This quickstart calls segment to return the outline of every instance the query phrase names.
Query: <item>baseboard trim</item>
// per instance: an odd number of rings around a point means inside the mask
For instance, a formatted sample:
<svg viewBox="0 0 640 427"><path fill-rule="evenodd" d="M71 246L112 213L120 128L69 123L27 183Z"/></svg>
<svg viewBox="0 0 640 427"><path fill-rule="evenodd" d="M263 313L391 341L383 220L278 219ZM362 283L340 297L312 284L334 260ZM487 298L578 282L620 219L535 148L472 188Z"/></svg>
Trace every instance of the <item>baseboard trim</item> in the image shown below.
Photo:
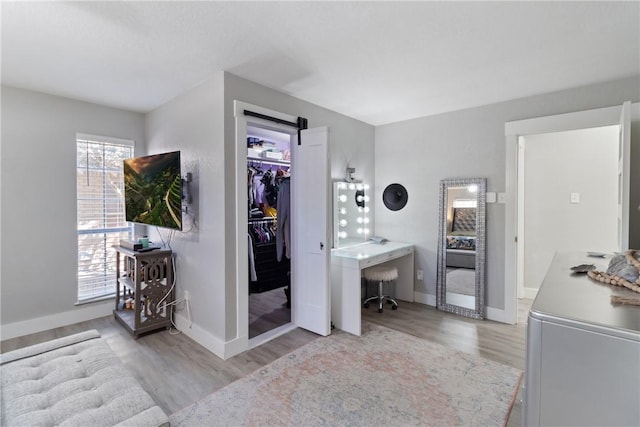
<svg viewBox="0 0 640 427"><path fill-rule="evenodd" d="M535 299L535 298L537 295L539 289L533 288L524 287L523 290L523 297L527 299Z"/></svg>
<svg viewBox="0 0 640 427"><path fill-rule="evenodd" d="M512 324L509 319L504 309L498 309L487 306L485 310L486 318L489 320L507 324Z"/></svg>
<svg viewBox="0 0 640 427"><path fill-rule="evenodd" d="M487 319L503 323L510 323L507 319L505 310L501 309L497 309L490 307L486 307L486 311L485 313ZM420 303L435 307L437 306L436 297L437 296L425 293L416 291L414 294L414 302Z"/></svg>
<svg viewBox="0 0 640 427"><path fill-rule="evenodd" d="M97 303L85 304L68 311L17 322L6 324L1 326L1 335L3 340L14 338L56 328L107 316L112 314L114 307L114 300L107 300Z"/></svg>
<svg viewBox="0 0 640 427"><path fill-rule="evenodd" d="M419 303L424 304L435 307L437 305L436 300L436 296L434 295L429 294L421 292L415 291L414 294L414 301Z"/></svg>
<svg viewBox="0 0 640 427"><path fill-rule="evenodd" d="M215 355L224 360L226 358L230 357L227 350L227 346L231 343L226 343L220 339L196 324L191 323L186 317L181 314L174 314L174 321L176 326L180 331Z"/></svg>

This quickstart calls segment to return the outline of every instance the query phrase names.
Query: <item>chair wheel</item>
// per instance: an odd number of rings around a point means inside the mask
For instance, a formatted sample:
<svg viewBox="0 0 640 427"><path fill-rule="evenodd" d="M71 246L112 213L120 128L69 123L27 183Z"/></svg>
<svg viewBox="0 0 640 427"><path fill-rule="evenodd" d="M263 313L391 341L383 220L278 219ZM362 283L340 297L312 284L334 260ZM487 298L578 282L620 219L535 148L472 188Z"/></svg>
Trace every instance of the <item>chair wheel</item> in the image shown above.
<svg viewBox="0 0 640 427"><path fill-rule="evenodd" d="M364 308L369 308L369 303L367 302L368 303L364 303Z"/></svg>
<svg viewBox="0 0 640 427"><path fill-rule="evenodd" d="M383 311L382 307L381 309L380 307L378 310L378 313L382 313Z"/></svg>
<svg viewBox="0 0 640 427"><path fill-rule="evenodd" d="M397 310L398 306L397 305L393 305L395 306L392 306L392 310Z"/></svg>

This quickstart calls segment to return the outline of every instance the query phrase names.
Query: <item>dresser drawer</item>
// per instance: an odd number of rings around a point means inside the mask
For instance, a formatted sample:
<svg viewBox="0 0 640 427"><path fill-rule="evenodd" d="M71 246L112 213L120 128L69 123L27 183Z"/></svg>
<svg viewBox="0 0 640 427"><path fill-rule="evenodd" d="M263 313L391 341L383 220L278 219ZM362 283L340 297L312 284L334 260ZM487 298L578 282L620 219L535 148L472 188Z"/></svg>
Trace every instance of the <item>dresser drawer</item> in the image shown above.
<svg viewBox="0 0 640 427"><path fill-rule="evenodd" d="M386 253L367 258L360 261L361 268L367 268L367 267L383 263L393 259L399 258L411 254L413 251L413 247L408 247L395 250L391 252Z"/></svg>

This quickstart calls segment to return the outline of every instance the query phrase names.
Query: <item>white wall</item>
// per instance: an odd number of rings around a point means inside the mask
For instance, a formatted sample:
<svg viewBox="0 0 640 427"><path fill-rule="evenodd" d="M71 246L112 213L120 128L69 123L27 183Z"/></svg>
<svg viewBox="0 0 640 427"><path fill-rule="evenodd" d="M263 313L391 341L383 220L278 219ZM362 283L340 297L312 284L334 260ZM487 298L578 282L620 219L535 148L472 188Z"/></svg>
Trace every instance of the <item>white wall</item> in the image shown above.
<svg viewBox="0 0 640 427"><path fill-rule="evenodd" d="M183 310L178 316L183 331L213 352L221 356L225 354L224 345L238 336L237 325L235 266L236 213L234 209L236 196L235 181L235 122L232 101L239 100L289 114L308 118L310 127L325 125L330 127L331 136L332 176L338 180L344 177L347 162L357 168L356 177L373 184L373 127L339 114L291 97L227 73L220 72L206 82L171 101L147 115L147 146L150 153L180 149L184 172L194 173L194 206L189 208L196 212L198 229L185 233L176 233L172 245L177 257L177 287L179 296L187 289L190 294L193 325L189 329Z"/></svg>
<svg viewBox="0 0 640 427"><path fill-rule="evenodd" d="M487 191L504 191L506 163L504 122L622 104L626 100L638 101L640 97L640 78L635 76L630 78L495 104L380 126L375 130L375 170L376 182L374 198L377 208L375 217L376 233L391 239L414 242L416 246L416 268L424 269L424 282L416 284L416 291L435 296L438 220L438 201L439 181L444 178L487 177ZM504 204L487 204L486 303L489 308L504 309ZM407 186L409 197L407 206L402 210L395 212L387 210L381 202L381 194L385 187L395 181ZM639 191L632 187L632 195Z"/></svg>
<svg viewBox="0 0 640 427"><path fill-rule="evenodd" d="M1 318L3 339L77 322L110 314L113 307L113 301L76 306L77 296L76 158L76 132L134 140L136 144L136 153L144 153L144 115L15 88L3 86L1 95L2 117L1 195L2 201Z"/></svg>
<svg viewBox="0 0 640 427"><path fill-rule="evenodd" d="M225 187L234 183L225 182L225 148L223 114L223 73L219 72L204 83L188 91L148 114L146 122L147 145L149 154L177 150L181 150L182 174L190 172L194 175L191 185L193 204L188 206L188 211L195 216L197 227L191 229L191 220L183 215L185 226L183 232L176 232L171 245L176 257L177 294L181 297L186 289L190 292L190 302L193 325L186 324L185 311L180 312L178 318L184 322L178 326L187 334L216 354L220 354L224 345L226 304L225 253L226 242L225 219L230 213L225 202ZM155 238L157 230L151 229L150 238ZM160 230L161 235L166 236L168 231Z"/></svg>
<svg viewBox="0 0 640 427"><path fill-rule="evenodd" d="M590 251L610 253L617 251L617 175L618 125L599 128L525 136L524 245L524 287L538 289L556 251ZM570 193L579 193L580 203L570 203Z"/></svg>

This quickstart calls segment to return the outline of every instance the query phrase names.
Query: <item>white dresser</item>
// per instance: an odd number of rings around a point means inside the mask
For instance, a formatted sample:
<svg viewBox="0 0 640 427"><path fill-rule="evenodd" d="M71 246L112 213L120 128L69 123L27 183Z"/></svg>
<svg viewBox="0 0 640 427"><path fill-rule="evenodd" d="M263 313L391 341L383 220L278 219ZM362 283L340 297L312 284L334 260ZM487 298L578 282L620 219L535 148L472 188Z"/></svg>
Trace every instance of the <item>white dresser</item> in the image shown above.
<svg viewBox="0 0 640 427"><path fill-rule="evenodd" d="M399 276L396 282L396 290L395 299L412 302L414 298L414 246L410 243L388 241L383 244L369 242L345 248L333 249L331 255L331 311L332 321L337 328L356 335L361 335L361 271L366 268L383 263L388 263L397 267ZM399 309L403 309L400 304Z"/></svg>
<svg viewBox="0 0 640 427"><path fill-rule="evenodd" d="M604 259L589 257L583 253L561 253L556 255L532 306L528 318L525 385L524 389L523 426L640 426L640 306L620 305L610 303L610 294L629 295L633 292L595 282L584 275L572 275L570 267L582 264L595 264L598 270L605 271L611 256Z"/></svg>

